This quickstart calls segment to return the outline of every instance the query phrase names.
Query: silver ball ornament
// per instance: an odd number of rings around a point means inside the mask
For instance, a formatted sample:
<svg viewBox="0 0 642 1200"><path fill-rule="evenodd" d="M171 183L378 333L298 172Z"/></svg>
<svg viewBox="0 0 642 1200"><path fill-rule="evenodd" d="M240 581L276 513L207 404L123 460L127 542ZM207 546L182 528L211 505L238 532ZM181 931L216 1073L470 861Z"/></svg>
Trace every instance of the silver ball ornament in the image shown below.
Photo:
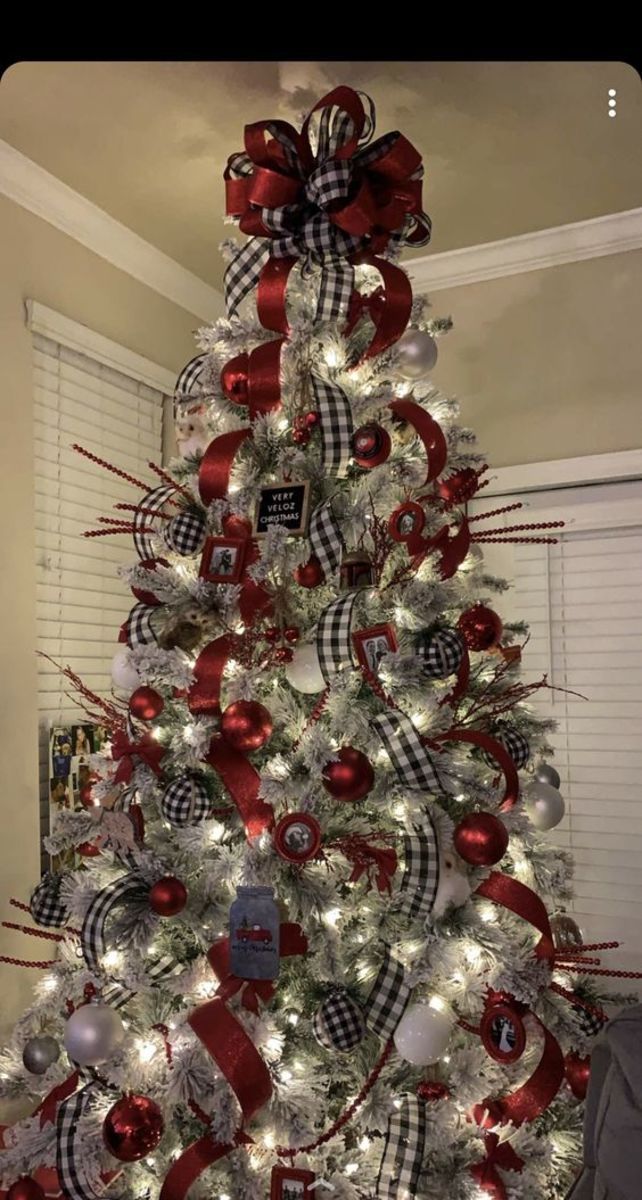
<svg viewBox="0 0 642 1200"><path fill-rule="evenodd" d="M60 1047L56 1039L47 1035L30 1038L25 1044L22 1057L24 1066L29 1073L37 1075L43 1075L52 1063L56 1061L60 1053Z"/></svg>
<svg viewBox="0 0 642 1200"><path fill-rule="evenodd" d="M560 776L557 771L552 765L545 763L540 763L535 770L535 778L539 781L548 784L554 788L558 789L561 781Z"/></svg>
<svg viewBox="0 0 642 1200"><path fill-rule="evenodd" d="M437 361L438 354L436 340L429 334L419 329L412 329L405 332L396 344L395 348L397 355L397 372L404 380L413 381L425 377L434 367Z"/></svg>
<svg viewBox="0 0 642 1200"><path fill-rule="evenodd" d="M102 1003L90 1003L80 1007L68 1018L65 1029L64 1043L66 1051L72 1061L82 1066L98 1065L111 1057L118 1049L125 1037L125 1031L120 1017L115 1010Z"/></svg>
<svg viewBox="0 0 642 1200"><path fill-rule="evenodd" d="M534 827L540 831L547 831L557 826L565 816L565 804L562 796L556 788L546 783L536 780L529 788L524 801L525 810Z"/></svg>

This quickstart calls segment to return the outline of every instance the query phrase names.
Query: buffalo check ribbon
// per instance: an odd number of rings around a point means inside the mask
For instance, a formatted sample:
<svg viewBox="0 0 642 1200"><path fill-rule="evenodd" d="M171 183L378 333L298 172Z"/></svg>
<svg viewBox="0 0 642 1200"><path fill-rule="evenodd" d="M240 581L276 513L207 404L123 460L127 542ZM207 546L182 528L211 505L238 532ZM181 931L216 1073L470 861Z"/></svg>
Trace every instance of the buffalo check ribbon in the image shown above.
<svg viewBox="0 0 642 1200"><path fill-rule="evenodd" d="M320 415L320 425L322 437L322 460L325 471L333 476L346 477L352 454L353 417L350 402L345 392L339 386L313 374L311 380L315 406Z"/></svg>
<svg viewBox="0 0 642 1200"><path fill-rule="evenodd" d="M310 517L308 535L313 556L319 561L326 582L331 583L340 566L344 544L340 528L333 511L331 501L324 501L315 508Z"/></svg>
<svg viewBox="0 0 642 1200"><path fill-rule="evenodd" d="M413 917L427 917L432 910L438 889L440 874L438 843L435 827L430 814L426 812L426 823L424 827L414 827L412 832L403 836L403 853L404 871L399 889L399 909Z"/></svg>
<svg viewBox="0 0 642 1200"><path fill-rule="evenodd" d="M100 973L102 969L100 960L107 950L106 929L107 919L118 905L130 900L143 898L148 890L138 873L130 872L109 884L98 892L89 905L82 926L80 940L84 959L88 968L96 973Z"/></svg>
<svg viewBox="0 0 642 1200"><path fill-rule="evenodd" d="M407 787L432 791L442 791L442 785L432 760L419 734L409 717L402 712L382 712L372 720L371 724L378 734L391 760L401 782Z"/></svg>
<svg viewBox="0 0 642 1200"><path fill-rule="evenodd" d="M147 605L143 603L137 603L131 610L119 633L119 643L126 643L131 650L143 646L157 644L158 640L153 621L154 615L157 611L157 606Z"/></svg>
<svg viewBox="0 0 642 1200"><path fill-rule="evenodd" d="M155 534L143 531L148 529L155 518L152 514L158 514L159 520L159 534L160 532L160 521L164 507L175 494L177 489L169 485L162 485L153 489L142 498L133 518L133 539L136 550L141 560L146 561L154 558L154 540Z"/></svg>
<svg viewBox="0 0 642 1200"><path fill-rule="evenodd" d="M316 639L320 668L327 683L329 683L335 675L352 666L351 625L354 606L358 593L358 589L340 595L325 608L318 622Z"/></svg>
<svg viewBox="0 0 642 1200"><path fill-rule="evenodd" d="M56 1150L56 1165L62 1193L66 1200L96 1200L104 1194L104 1188L96 1189L87 1178L84 1167L87 1162L86 1148L83 1144L82 1118L93 1100L107 1093L108 1089L99 1081L90 1076L90 1081L59 1105L56 1124L57 1145ZM101 1184L110 1181L119 1171L101 1177ZM88 1078L88 1072L80 1070L80 1078Z"/></svg>
<svg viewBox="0 0 642 1200"><path fill-rule="evenodd" d="M386 1040L392 1037L406 1008L412 989L407 980L405 967L391 954L390 948L386 945L381 966L365 1004L366 1021L370 1030Z"/></svg>
<svg viewBox="0 0 642 1200"><path fill-rule="evenodd" d="M404 1093L397 1098L394 1109L390 1117L376 1187L377 1200L407 1200L417 1194L417 1187L423 1159L426 1134L426 1104L412 1093Z"/></svg>

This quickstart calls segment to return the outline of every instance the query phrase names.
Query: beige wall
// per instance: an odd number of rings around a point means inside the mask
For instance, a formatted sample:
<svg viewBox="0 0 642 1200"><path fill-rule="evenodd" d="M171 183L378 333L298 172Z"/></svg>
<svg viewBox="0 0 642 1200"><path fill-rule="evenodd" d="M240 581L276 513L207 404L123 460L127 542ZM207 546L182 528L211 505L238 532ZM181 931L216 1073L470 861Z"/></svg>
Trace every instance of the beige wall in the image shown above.
<svg viewBox="0 0 642 1200"><path fill-rule="evenodd" d="M0 576L2 625L0 639L0 732L3 768L0 850L0 911L3 919L16 920L16 910L9 907L9 897L28 898L29 886L37 881L39 870L35 632L35 587L33 497L33 416L30 336L25 326L24 301L31 297L176 372L194 352L192 332L203 321L167 301L101 260L76 242L9 201L0 198L0 361L2 369L0 448L2 570ZM29 998L34 972L7 965L0 967L0 1035L9 1028ZM34 959L47 958L48 943L0 929L0 953Z"/></svg>
<svg viewBox="0 0 642 1200"><path fill-rule="evenodd" d="M642 251L609 256L437 292L432 298L433 315L452 315L455 327L442 341L434 382L462 401L462 418L476 430L480 444L492 466L504 466L642 447L642 337L639 330L642 307Z"/></svg>

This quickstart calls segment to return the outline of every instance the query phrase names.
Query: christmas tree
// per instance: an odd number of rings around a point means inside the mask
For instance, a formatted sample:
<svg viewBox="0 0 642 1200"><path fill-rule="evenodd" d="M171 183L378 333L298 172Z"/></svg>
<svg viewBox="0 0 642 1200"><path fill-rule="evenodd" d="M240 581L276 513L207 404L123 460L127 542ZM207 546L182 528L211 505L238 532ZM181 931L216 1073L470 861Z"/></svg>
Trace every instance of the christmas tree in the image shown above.
<svg viewBox="0 0 642 1200"><path fill-rule="evenodd" d="M544 723L527 702L547 681L521 679L525 626L501 624L502 581L486 574L480 546L487 541L555 536L505 517L505 506L467 507L483 491L488 467L452 401L430 382L439 341L451 326L413 294L398 255L430 239L430 221L422 210L422 158L400 132L376 137L370 99L342 86L320 101L298 131L279 119L246 126L244 151L231 156L225 173L228 212L248 239L225 244L227 317L198 333L198 353L178 377L176 411L180 455L150 483L131 478L133 503L89 535L132 535L138 559L124 574L135 600L114 657L112 694L94 695L68 667L64 670L82 711L108 728L111 743L95 756L81 811L61 813L45 845L51 854L80 853L77 868L43 877L25 908L53 954L2 1058L1 1093L31 1098L34 1113L5 1131L2 1176L9 1200L92 1200L101 1194L170 1200L213 1195L221 1200L309 1197L457 1200L562 1197L578 1168L591 1037L603 1023L593 950L559 905L570 897L571 861L541 835L565 815Z"/></svg>

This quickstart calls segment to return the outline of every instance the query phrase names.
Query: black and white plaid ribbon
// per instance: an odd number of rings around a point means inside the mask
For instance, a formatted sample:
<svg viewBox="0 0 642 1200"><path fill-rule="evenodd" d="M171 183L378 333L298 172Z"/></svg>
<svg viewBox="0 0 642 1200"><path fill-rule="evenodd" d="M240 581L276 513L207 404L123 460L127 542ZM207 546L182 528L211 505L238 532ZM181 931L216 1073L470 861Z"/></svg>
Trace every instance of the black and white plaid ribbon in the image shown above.
<svg viewBox="0 0 642 1200"><path fill-rule="evenodd" d="M114 981L101 991L101 998L103 1002L113 1008L121 1008L137 995L141 988L134 990ZM150 965L146 965L145 975L151 986L159 983L177 972L180 968L180 964L173 958L169 956L164 956Z"/></svg>
<svg viewBox="0 0 642 1200"><path fill-rule="evenodd" d="M397 1098L394 1109L389 1119L384 1149L377 1180L376 1193L378 1200L411 1200L416 1194L424 1153L426 1133L426 1104L410 1093L404 1093Z"/></svg>
<svg viewBox="0 0 642 1200"><path fill-rule="evenodd" d="M406 978L406 971L402 964L392 956L390 949L386 944L383 962L365 1004L366 1023L372 1031L387 1041L392 1037L406 1008L412 989Z"/></svg>
<svg viewBox="0 0 642 1200"><path fill-rule="evenodd" d="M316 409L319 413L322 438L322 459L324 468L327 473L338 477L346 477L352 453L353 420L350 402L344 391L336 385L312 374L312 385Z"/></svg>
<svg viewBox="0 0 642 1200"><path fill-rule="evenodd" d="M132 609L123 626L127 645L131 649L135 649L140 646L156 644L158 639L154 629L152 618L158 611L157 607L146 605L138 602Z"/></svg>
<svg viewBox="0 0 642 1200"><path fill-rule="evenodd" d="M270 245L263 238L253 237L248 240L239 250L227 268L224 275L224 294L226 309L229 316L233 316L244 299L256 285L260 274L263 267L270 257Z"/></svg>
<svg viewBox="0 0 642 1200"><path fill-rule="evenodd" d="M400 712L384 712L374 718L371 724L378 734L391 760L401 782L407 787L433 791L443 791L441 783L431 758L410 718Z"/></svg>
<svg viewBox="0 0 642 1200"><path fill-rule="evenodd" d="M320 617L317 628L317 649L320 667L326 682L330 682L335 675L345 669L352 666L351 633L351 626L354 604L359 591L355 590L342 594L329 604Z"/></svg>
<svg viewBox="0 0 642 1200"><path fill-rule="evenodd" d="M107 919L113 911L115 907L127 899L141 898L147 889L138 874L131 872L104 887L92 900L87 910L82 926L80 939L83 956L87 967L95 973L100 973L102 969L100 960L107 950L106 933L105 928Z"/></svg>
<svg viewBox="0 0 642 1200"><path fill-rule="evenodd" d="M412 833L403 836L404 871L399 890L399 909L410 916L428 916L432 910L438 889L440 873L438 845L435 827L430 814L426 812L426 826L414 828Z"/></svg>
<svg viewBox="0 0 642 1200"><path fill-rule="evenodd" d="M57 1148L57 1159L56 1163L61 1192L65 1200L98 1200L103 1194L103 1189L97 1191L88 1181L85 1174L85 1166L89 1161L83 1141L84 1135L81 1124L81 1120L93 1098L107 1092L105 1086L86 1072L81 1070L81 1078L85 1079L89 1077L89 1082L60 1104L56 1118Z"/></svg>
<svg viewBox="0 0 642 1200"><path fill-rule="evenodd" d="M149 512L156 512L160 514L168 500L175 495L176 489L168 485L162 485L152 490L143 497L133 519L133 538L136 550L141 560L149 560L154 558L154 534L141 532L144 529L148 529L155 519Z"/></svg>
<svg viewBox="0 0 642 1200"><path fill-rule="evenodd" d="M332 583L335 575L340 566L344 547L343 537L332 507L331 501L324 501L314 509L310 518L308 535L313 556L317 558L323 571L326 583Z"/></svg>
<svg viewBox="0 0 642 1200"><path fill-rule="evenodd" d="M201 353L190 360L183 368L177 378L175 388L175 401L179 403L188 399L192 399L195 393L200 389L203 370L208 357L206 353Z"/></svg>

